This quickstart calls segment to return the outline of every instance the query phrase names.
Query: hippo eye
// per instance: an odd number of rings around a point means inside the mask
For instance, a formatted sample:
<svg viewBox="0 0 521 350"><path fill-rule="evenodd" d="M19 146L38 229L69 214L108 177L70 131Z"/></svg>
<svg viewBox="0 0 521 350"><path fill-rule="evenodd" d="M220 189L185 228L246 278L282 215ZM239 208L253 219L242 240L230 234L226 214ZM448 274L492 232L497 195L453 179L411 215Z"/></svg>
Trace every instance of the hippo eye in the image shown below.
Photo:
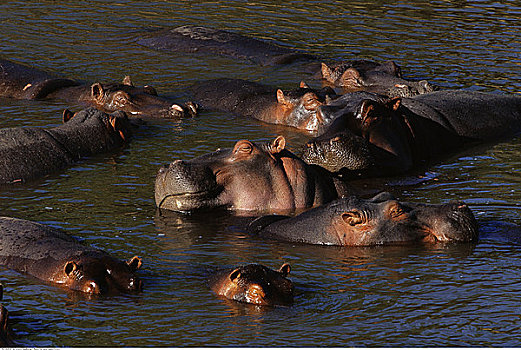
<svg viewBox="0 0 521 350"><path fill-rule="evenodd" d="M237 152L242 153L251 153L253 149L251 144L247 143L244 143L238 147Z"/></svg>

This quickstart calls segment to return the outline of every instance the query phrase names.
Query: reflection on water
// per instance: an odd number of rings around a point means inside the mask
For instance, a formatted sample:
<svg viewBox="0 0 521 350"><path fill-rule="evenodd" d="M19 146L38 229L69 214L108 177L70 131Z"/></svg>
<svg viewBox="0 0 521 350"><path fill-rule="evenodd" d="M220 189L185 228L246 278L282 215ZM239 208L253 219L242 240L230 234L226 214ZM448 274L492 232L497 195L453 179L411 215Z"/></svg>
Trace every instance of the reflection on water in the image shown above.
<svg viewBox="0 0 521 350"><path fill-rule="evenodd" d="M307 133L205 110L199 117L178 122L149 120L139 128L130 144L119 152L86 159L66 170L31 184L0 188L0 215L39 221L59 228L124 260L136 254L143 258L144 292L136 295L92 299L8 270L0 270L0 279L5 286L4 304L9 311L17 343L24 346L385 346L519 346L519 301L521 294L519 278L521 138L472 149L404 178L359 181L355 185L368 195L381 190L391 191L399 200L441 203L454 199L466 201L479 219L481 240L476 244L438 246L349 248L313 246L267 241L243 232L245 218L222 210L189 215L156 211L153 198L154 178L160 166L176 159L187 159L224 147L231 147L238 140L266 141L283 134L291 151L297 152L310 137ZM521 89L520 7L510 2L474 1L431 1L422 3L373 1L327 2L320 1L206 2L124 0L117 2L95 1L43 2L8 1L0 3L2 57L66 77L88 81L119 81L128 74L137 85L152 84L160 94L182 101L190 99L186 88L198 80L226 77L241 78L291 89L303 79L312 87L322 86L302 64L268 68L227 58L198 55L169 55L139 46L137 41L143 31L192 23L239 32L308 52L330 60L361 58L398 62L406 79L426 79L441 87L518 93ZM296 285L294 306L268 308L236 303L216 297L207 286L208 274L217 268L253 262L275 267L287 261L292 267L290 278ZM28 126L45 127L60 125L63 108L80 109L60 102L0 100L0 127Z"/></svg>

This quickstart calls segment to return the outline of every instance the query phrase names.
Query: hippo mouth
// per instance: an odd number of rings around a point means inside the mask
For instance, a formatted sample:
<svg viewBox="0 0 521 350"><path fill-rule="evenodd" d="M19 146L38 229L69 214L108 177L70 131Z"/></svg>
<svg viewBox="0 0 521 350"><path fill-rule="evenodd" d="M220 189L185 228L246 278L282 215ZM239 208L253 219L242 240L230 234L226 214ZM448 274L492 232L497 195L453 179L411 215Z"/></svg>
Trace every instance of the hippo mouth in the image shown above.
<svg viewBox="0 0 521 350"><path fill-rule="evenodd" d="M319 165L332 172L338 172L344 169L357 171L370 169L374 163L373 156L366 140L353 134L347 133L341 133L331 138L320 140L317 139L306 144L302 154L302 158L306 163L311 164Z"/></svg>
<svg viewBox="0 0 521 350"><path fill-rule="evenodd" d="M219 196L223 190L223 187L218 185L213 174L209 169L203 168L193 168L185 162L179 160L159 169L155 183L155 196L156 206L160 209L166 209L175 211L188 212L197 209L221 207Z"/></svg>

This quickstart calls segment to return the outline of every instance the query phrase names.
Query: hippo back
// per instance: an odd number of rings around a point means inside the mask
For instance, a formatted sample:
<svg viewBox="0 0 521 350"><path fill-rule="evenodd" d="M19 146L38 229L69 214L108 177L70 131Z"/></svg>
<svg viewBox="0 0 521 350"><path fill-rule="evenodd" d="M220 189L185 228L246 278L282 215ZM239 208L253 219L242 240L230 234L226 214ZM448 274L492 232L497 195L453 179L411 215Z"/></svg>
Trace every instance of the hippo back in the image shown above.
<svg viewBox="0 0 521 350"><path fill-rule="evenodd" d="M447 91L439 91L402 99L402 105L418 115L437 122L460 136L481 140L490 140L499 138L505 135L515 133L521 130L521 97L513 95L486 93L473 91L451 90Z"/></svg>

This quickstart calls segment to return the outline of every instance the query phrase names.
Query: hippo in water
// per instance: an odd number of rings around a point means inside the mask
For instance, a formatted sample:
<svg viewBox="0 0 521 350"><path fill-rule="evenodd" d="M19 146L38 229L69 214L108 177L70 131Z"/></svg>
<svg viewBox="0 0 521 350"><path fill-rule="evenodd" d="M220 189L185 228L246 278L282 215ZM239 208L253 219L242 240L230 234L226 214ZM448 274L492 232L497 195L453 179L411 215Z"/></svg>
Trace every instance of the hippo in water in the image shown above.
<svg viewBox="0 0 521 350"><path fill-rule="evenodd" d="M341 87L344 92L363 91L373 92L391 97L410 97L435 91L439 89L437 86L431 84L425 80L417 81L404 80L401 75L401 69L392 61L381 63L365 60L355 60L353 61L343 61L330 66L325 63L321 64L321 78L334 86Z"/></svg>
<svg viewBox="0 0 521 350"><path fill-rule="evenodd" d="M324 105L337 96L331 88L324 88L320 90L310 89L303 81L297 89L284 92L280 89L253 82L237 79L222 78L201 82L192 87L194 98L198 104L205 108L230 112L239 116L245 116L257 119L267 123L291 126L302 130L315 131L324 124L329 124L328 120L323 120L317 113L318 107Z"/></svg>
<svg viewBox="0 0 521 350"><path fill-rule="evenodd" d="M123 146L131 134L131 126L124 112L116 112L110 115L99 111L92 107L74 114L67 110L64 111L64 124L57 127L47 129L26 127L5 128L0 130L0 184L6 184L31 181L60 170L84 157L117 149Z"/></svg>
<svg viewBox="0 0 521 350"><path fill-rule="evenodd" d="M307 164L286 149L284 137L279 136L270 142L258 144L245 140L238 141L232 149L220 149L212 153L201 156L188 161L177 160L159 169L155 184L155 199L157 207L177 211L191 211L197 209L223 207L235 210L264 211L270 212L281 211L292 211L299 208L307 208L322 204L349 193L347 186L337 178L323 168Z"/></svg>
<svg viewBox="0 0 521 350"><path fill-rule="evenodd" d="M423 242L427 243L446 242L469 242L477 240L478 234L477 223L470 209L463 202L451 202L447 204L435 205L412 203L403 203L396 200L388 193L382 193L367 201L356 197L343 198L313 209L291 218L279 215L266 216L258 218L249 224L248 230L263 237L284 241L316 244L346 246L363 246L401 244Z"/></svg>
<svg viewBox="0 0 521 350"><path fill-rule="evenodd" d="M359 97L353 102L350 96L342 96L347 106L335 120L325 133L310 141L304 148L302 158L308 163L320 165L333 172L342 172L346 175L384 176L404 173L422 164L452 154L467 145L496 140L518 133L521 129L521 97L515 95L456 90L452 91L447 90L418 95L411 98L397 98L391 99L376 95ZM325 109L319 113L328 113Z"/></svg>
<svg viewBox="0 0 521 350"><path fill-rule="evenodd" d="M210 289L218 295L241 302L267 306L282 305L289 305L293 303L294 287L292 283L287 277L289 275L291 268L289 264L283 264L278 271L273 270L265 266L257 264L249 264L230 269L224 269L217 272L209 279Z"/></svg>
<svg viewBox="0 0 521 350"><path fill-rule="evenodd" d="M180 26L180 27L164 29L151 32L145 35L137 41L138 44L161 51L169 53L194 53L212 55L217 55L250 61L262 65L272 65L287 64L299 60L306 60L315 59L315 56L309 54L250 37L227 31L205 27L190 25Z"/></svg>
<svg viewBox="0 0 521 350"><path fill-rule="evenodd" d="M135 87L128 76L120 83L103 84L98 82L91 84L87 84L74 80L60 78L48 73L0 58L0 97L37 100L50 99L57 99L72 103L78 103L96 108L109 113L119 110L124 111L132 116L170 118L180 118L186 116L194 116L196 112L196 105L190 102L183 106L174 103L168 99L158 96L156 91L152 86Z"/></svg>
<svg viewBox="0 0 521 350"><path fill-rule="evenodd" d="M142 290L142 282L135 274L136 270L140 268L142 262L140 258L136 256L125 262L112 257L104 251L86 246L62 231L37 223L16 218L0 217L0 264L10 269L28 274L41 280L51 282L75 290L91 294L104 294L122 292L136 292Z"/></svg>

